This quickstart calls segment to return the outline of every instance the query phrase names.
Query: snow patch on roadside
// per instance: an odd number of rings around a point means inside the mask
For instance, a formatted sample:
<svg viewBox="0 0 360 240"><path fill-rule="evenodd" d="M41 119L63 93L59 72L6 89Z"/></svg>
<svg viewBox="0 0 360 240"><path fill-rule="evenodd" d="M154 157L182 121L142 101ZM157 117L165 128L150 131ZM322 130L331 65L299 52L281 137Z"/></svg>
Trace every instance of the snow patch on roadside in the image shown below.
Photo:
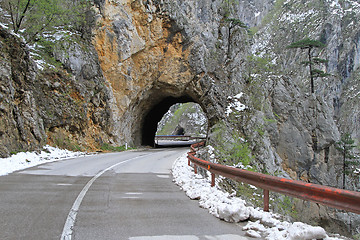
<svg viewBox="0 0 360 240"><path fill-rule="evenodd" d="M221 191L218 187L211 187L211 180L203 178L201 175L194 175L192 167L188 166L187 153L175 161L172 168L172 173L174 178L174 182L184 190L189 198L199 200L199 205L209 211L213 215L228 222L232 222L249 221L242 231L246 231L246 235L256 238L264 237L265 239L290 240L307 240L314 239L339 240L345 238L337 238L329 237L322 227L308 225L304 223L298 222L291 223L286 221L282 221L280 215L269 212L265 212L258 208L249 207L244 200L237 197L232 197L229 193Z"/></svg>
<svg viewBox="0 0 360 240"><path fill-rule="evenodd" d="M5 175L20 170L36 166L44 163L57 161L65 159L73 158L87 155L87 153L81 152L74 152L53 147L48 145L43 148L43 151L39 152L21 152L11 156L7 158L0 158L0 176Z"/></svg>

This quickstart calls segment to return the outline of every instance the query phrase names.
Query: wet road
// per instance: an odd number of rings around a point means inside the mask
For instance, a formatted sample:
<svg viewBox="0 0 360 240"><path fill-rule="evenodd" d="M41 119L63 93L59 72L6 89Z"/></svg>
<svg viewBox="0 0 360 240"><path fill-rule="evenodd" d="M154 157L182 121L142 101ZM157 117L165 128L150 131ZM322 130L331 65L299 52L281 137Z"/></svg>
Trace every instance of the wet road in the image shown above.
<svg viewBox="0 0 360 240"><path fill-rule="evenodd" d="M102 154L50 163L4 176L0 176L0 239L80 239L117 239L148 240L177 239L181 240L204 239L247 239L239 226L221 221L209 214L206 210L199 208L197 201L189 200L181 189L173 183L170 169L175 159L186 152L189 148L167 148L123 152L119 153Z"/></svg>

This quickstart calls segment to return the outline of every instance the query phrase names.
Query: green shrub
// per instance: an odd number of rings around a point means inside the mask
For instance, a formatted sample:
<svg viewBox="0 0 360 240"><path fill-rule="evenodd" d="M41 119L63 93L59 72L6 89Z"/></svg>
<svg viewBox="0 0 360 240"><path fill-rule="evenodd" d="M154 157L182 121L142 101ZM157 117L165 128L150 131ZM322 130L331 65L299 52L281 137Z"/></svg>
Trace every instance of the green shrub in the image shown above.
<svg viewBox="0 0 360 240"><path fill-rule="evenodd" d="M56 131L52 136L55 146L56 146L61 149L66 149L72 151L85 151L86 149L78 144L78 143L70 139L65 133L61 131Z"/></svg>
<svg viewBox="0 0 360 240"><path fill-rule="evenodd" d="M105 143L103 143L100 148L101 148L101 150L109 152L119 152L132 149L134 148L130 148L126 149L126 146L113 146L109 144Z"/></svg>
<svg viewBox="0 0 360 240"><path fill-rule="evenodd" d="M236 131L232 131L229 139L229 136L226 136L226 132L228 132L225 125L223 123L219 123L215 129L213 135L216 142L215 148L217 157L220 163L228 165L234 165L236 166L241 165L247 170L254 171L258 170L251 165L253 159L252 152L249 147L249 143L240 136Z"/></svg>
<svg viewBox="0 0 360 240"><path fill-rule="evenodd" d="M275 206L279 209L277 211L282 215L291 217L293 220L297 220L299 218L298 213L296 210L295 204L294 201L298 201L299 200L292 197L276 193L271 193L272 197L271 198L271 205Z"/></svg>

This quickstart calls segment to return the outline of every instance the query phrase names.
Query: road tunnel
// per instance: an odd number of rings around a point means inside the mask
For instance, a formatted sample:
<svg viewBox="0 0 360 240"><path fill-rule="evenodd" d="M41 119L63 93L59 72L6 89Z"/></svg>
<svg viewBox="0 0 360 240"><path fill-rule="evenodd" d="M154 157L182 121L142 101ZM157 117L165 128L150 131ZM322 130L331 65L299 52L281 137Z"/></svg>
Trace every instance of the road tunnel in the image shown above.
<svg viewBox="0 0 360 240"><path fill-rule="evenodd" d="M159 122L172 105L173 105L177 103L196 102L190 97L185 95L184 96L178 97L166 97L158 103L153 106L148 112L145 116L143 121L141 133L141 144L144 145L153 146L154 144L154 140L157 129L158 122Z"/></svg>

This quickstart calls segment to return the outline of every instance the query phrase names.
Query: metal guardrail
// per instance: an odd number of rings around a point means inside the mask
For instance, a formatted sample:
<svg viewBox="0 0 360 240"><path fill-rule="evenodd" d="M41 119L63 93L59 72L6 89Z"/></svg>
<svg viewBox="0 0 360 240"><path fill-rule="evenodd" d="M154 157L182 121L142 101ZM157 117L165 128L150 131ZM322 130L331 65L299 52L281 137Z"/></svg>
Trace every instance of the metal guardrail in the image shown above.
<svg viewBox="0 0 360 240"><path fill-rule="evenodd" d="M185 135L156 135L155 138L155 143L159 144L158 143L159 140L166 140L183 141L190 141L192 140L199 141L207 139L204 137L193 136Z"/></svg>
<svg viewBox="0 0 360 240"><path fill-rule="evenodd" d="M190 160L194 165L194 170L196 174L198 166L211 172L212 176L211 186L215 186L215 175L219 175L238 181L250 184L263 189L264 193L264 211L269 211L269 191L273 191L297 198L311 201L338 209L349 211L355 213L360 214L360 192L339 189L331 187L278 177L268 175L231 167L214 163L195 157L196 149L194 149L204 145L204 142L192 144L191 150L188 154L188 163L190 167Z"/></svg>

